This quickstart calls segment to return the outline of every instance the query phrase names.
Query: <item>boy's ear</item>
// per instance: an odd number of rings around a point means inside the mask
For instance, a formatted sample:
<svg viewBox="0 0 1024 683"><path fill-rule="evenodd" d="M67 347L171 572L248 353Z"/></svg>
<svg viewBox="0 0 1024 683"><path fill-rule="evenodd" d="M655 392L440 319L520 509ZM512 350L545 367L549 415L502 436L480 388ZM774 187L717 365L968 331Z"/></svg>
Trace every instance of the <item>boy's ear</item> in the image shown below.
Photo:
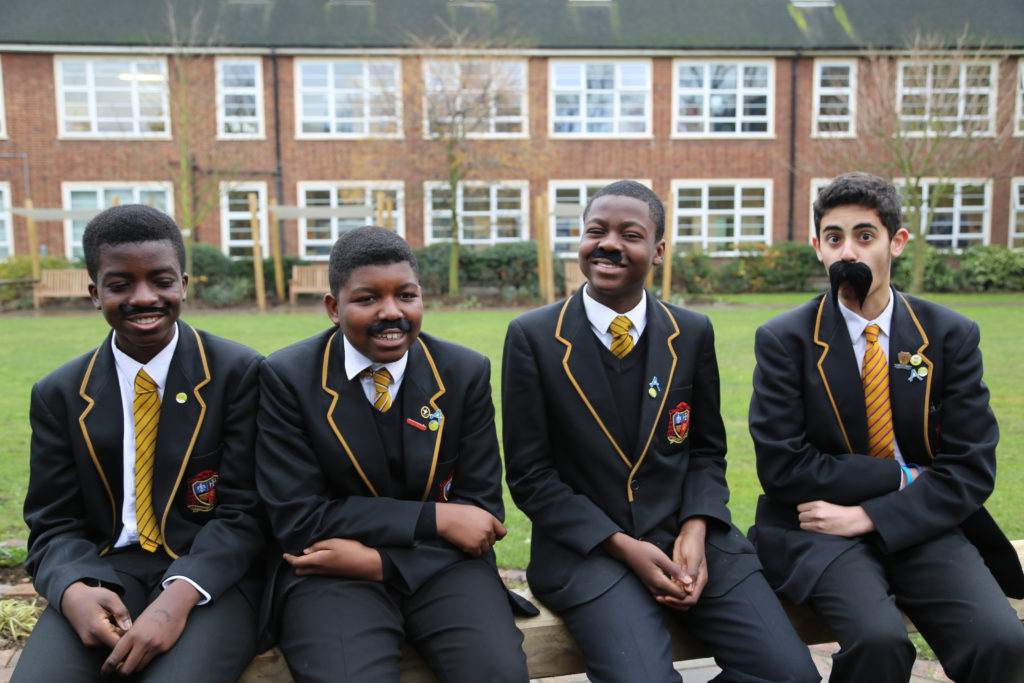
<svg viewBox="0 0 1024 683"><path fill-rule="evenodd" d="M340 325L340 315L338 301L332 293L326 293L324 296L324 303L327 314L334 325Z"/></svg>

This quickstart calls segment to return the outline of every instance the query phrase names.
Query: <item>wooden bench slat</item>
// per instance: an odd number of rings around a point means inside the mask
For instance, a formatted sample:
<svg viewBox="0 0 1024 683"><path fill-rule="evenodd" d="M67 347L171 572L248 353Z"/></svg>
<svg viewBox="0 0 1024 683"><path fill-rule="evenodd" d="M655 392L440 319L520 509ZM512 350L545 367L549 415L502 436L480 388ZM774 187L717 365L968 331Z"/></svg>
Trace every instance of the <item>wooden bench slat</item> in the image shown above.
<svg viewBox="0 0 1024 683"><path fill-rule="evenodd" d="M90 298L88 287L91 280L86 269L45 269L40 272L40 278L33 288L33 300L34 308L38 310L45 299L56 298Z"/></svg>
<svg viewBox="0 0 1024 683"><path fill-rule="evenodd" d="M289 301L291 306L296 305L298 294L310 294L323 295L330 290L327 264L316 264L314 265L297 265L293 266L291 278L289 284Z"/></svg>

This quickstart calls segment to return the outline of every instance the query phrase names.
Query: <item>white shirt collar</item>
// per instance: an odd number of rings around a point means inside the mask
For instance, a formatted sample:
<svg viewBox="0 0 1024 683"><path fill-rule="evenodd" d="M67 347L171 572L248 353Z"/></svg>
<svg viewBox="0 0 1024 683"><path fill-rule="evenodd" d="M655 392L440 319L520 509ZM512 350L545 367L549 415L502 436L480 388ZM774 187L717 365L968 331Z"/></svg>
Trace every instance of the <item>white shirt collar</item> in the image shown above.
<svg viewBox="0 0 1024 683"><path fill-rule="evenodd" d="M887 338L890 336L891 322L894 307L895 293L890 286L889 291L890 296L887 305L875 320L867 320L849 308L839 299L840 311L846 323L851 339L855 341L862 336L866 327L870 324L878 324L881 333Z"/></svg>
<svg viewBox="0 0 1024 683"><path fill-rule="evenodd" d="M342 333L345 356L345 367L347 378L351 380L368 367L372 366L373 371L383 367L387 368L392 377L392 386L396 386L401 383L408 361L408 350L399 360L388 363L376 363L357 350Z"/></svg>
<svg viewBox="0 0 1024 683"><path fill-rule="evenodd" d="M646 291L642 289L642 296L637 306L623 314L617 312L591 297L589 293L589 284L587 284L582 297L586 315L593 328L600 336L608 334L608 329L611 323L617 315L625 315L631 322L636 333L634 339L638 339L646 326Z"/></svg>
<svg viewBox="0 0 1024 683"><path fill-rule="evenodd" d="M177 323L175 325L172 340L155 356L147 363L143 364L132 358L119 349L116 344L116 332L112 337L111 345L113 352L116 368L126 381L133 383L140 369L145 369L147 374L158 387L158 394L162 397L168 374L171 361L175 351L179 336Z"/></svg>

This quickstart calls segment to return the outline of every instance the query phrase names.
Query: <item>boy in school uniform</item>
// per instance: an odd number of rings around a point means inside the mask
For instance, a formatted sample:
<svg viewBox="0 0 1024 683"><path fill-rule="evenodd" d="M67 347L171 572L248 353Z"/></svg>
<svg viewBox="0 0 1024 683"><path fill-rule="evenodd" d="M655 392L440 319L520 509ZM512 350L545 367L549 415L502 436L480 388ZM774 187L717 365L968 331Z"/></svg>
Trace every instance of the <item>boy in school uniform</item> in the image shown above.
<svg viewBox="0 0 1024 683"><path fill-rule="evenodd" d="M637 182L620 181L602 188L586 206L578 261L589 282L569 299L523 314L510 324L505 342L502 403L507 482L517 504L533 521L528 581L534 594L562 616L586 658L587 674L594 681L676 681L664 617L674 618L706 644L724 670L721 681L818 681L816 669L763 576L754 549L730 521L725 470L726 435L720 412L719 382L712 327L706 316L655 300L643 288L648 271L664 259L664 208L655 193Z"/></svg>
<svg viewBox="0 0 1024 683"><path fill-rule="evenodd" d="M760 326L755 337L756 360L749 420L763 489L751 535L771 582L783 596L796 603L809 602L834 633L841 647L833 657L831 681L908 682L916 655L899 610L910 617L937 654L947 674L956 681L1024 682L1024 629L1003 594L1024 598L1024 578L1016 552L983 506L994 485L999 431L984 382L978 325L948 308L897 292L890 284L891 262L901 254L910 236L901 225L900 193L881 177L851 172L832 181L814 201L815 248L830 277L832 290Z"/></svg>
<svg viewBox="0 0 1024 683"><path fill-rule="evenodd" d="M283 558L273 589L279 642L296 681L397 681L403 639L413 644L442 681L528 681L521 634L515 625L508 595L497 572L491 547L505 535L499 454L490 389L488 360L474 351L420 332L423 311L416 258L402 237L381 227L363 226L340 237L331 251L326 309L333 327L270 355L262 369L258 443L258 481Z"/></svg>
<svg viewBox="0 0 1024 683"><path fill-rule="evenodd" d="M83 245L92 299L112 329L100 346L52 372L33 387L31 401L31 474L24 510L30 533L26 566L38 591L49 602L20 657L13 681L96 681L103 675L135 675L135 680L171 683L192 678L197 670L210 681L236 680L256 652L256 613L262 591L264 527L255 488L253 455L260 355L249 348L194 329L178 319L187 284L182 236L174 221L161 211L142 205L123 205L103 211L85 227Z"/></svg>

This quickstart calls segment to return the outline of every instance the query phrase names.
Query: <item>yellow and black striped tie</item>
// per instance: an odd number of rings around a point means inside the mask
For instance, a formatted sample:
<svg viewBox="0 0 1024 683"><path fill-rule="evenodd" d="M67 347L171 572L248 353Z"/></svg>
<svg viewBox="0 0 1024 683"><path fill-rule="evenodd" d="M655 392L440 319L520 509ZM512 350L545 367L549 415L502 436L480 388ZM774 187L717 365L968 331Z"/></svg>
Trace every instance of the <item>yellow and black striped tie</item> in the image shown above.
<svg viewBox="0 0 1024 683"><path fill-rule="evenodd" d="M160 530L155 513L152 500L152 491L155 448L161 405L156 383L141 368L135 379L135 396L133 404L135 431L135 471L136 517L140 546L151 553L158 548L161 542Z"/></svg>
<svg viewBox="0 0 1024 683"><path fill-rule="evenodd" d="M632 324L629 318L624 315L619 315L613 320L609 326L609 331L613 336L612 342L610 348L611 352L618 357L622 358L632 351L634 344L633 338L629 333Z"/></svg>
<svg viewBox="0 0 1024 683"><path fill-rule="evenodd" d="M375 393L373 404L376 409L381 412L386 412L391 408L392 400L388 389L393 379L391 374L384 366L375 371L368 368L360 373L364 376L372 378L374 383Z"/></svg>
<svg viewBox="0 0 1024 683"><path fill-rule="evenodd" d="M863 364L862 378L865 395L868 425L869 453L872 457L894 458L894 441L889 389L888 365L885 355L878 342L880 327L872 323L865 328L867 343Z"/></svg>

